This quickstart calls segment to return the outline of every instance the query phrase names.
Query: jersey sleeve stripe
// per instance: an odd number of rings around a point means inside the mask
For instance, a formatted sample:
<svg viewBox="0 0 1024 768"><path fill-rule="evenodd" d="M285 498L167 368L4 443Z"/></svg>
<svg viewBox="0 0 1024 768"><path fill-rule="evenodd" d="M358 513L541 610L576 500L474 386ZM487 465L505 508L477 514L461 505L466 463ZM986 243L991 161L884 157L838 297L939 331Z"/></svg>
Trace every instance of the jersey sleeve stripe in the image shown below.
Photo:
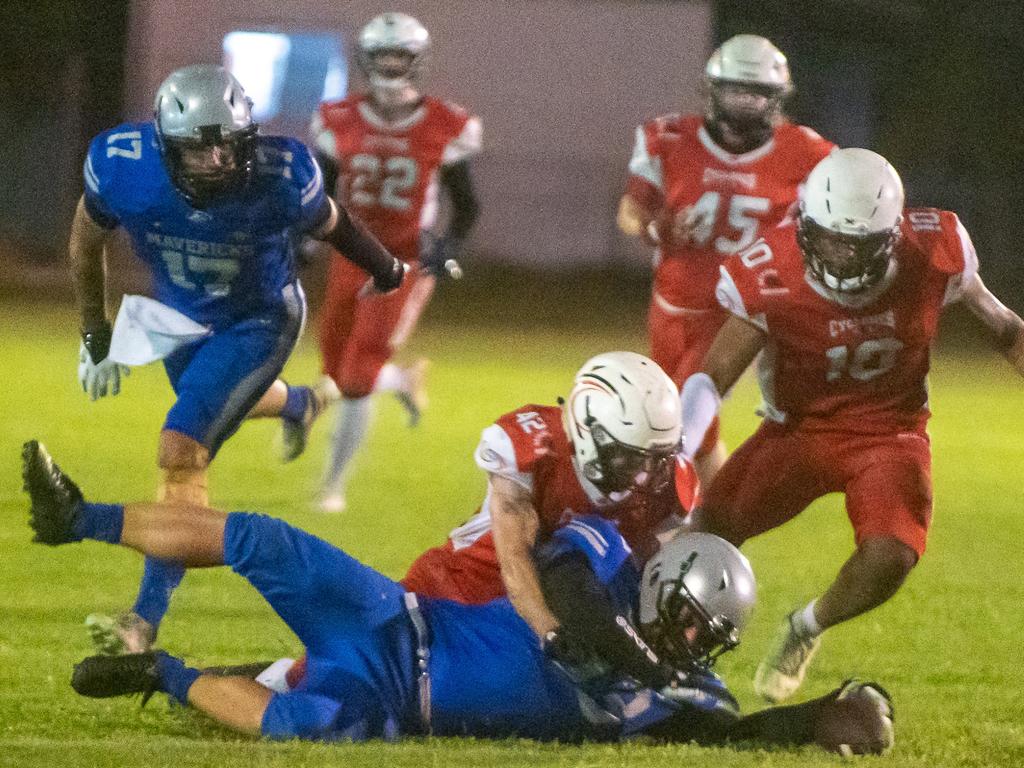
<svg viewBox="0 0 1024 768"><path fill-rule="evenodd" d="M958 301L962 296L965 288L971 283L978 272L979 265L976 250L968 233L962 223L957 216L956 221L956 230L959 240L963 262L963 269L961 273L950 277L944 297L943 305Z"/></svg>
<svg viewBox="0 0 1024 768"><path fill-rule="evenodd" d="M533 479L531 474L522 472L519 469L512 440L502 427L496 424L492 424L484 430L474 455L475 462L479 468L489 473L510 479L531 492L533 487Z"/></svg>
<svg viewBox="0 0 1024 768"><path fill-rule="evenodd" d="M98 195L100 191L99 186L99 182L93 167L91 155L88 155L86 159L84 167L84 178L87 186L90 191Z"/></svg>
<svg viewBox="0 0 1024 768"><path fill-rule="evenodd" d="M315 198L323 190L323 182L321 170L318 165L314 164L315 173L313 177L302 190L301 203L304 207Z"/></svg>
<svg viewBox="0 0 1024 768"><path fill-rule="evenodd" d="M663 188L663 182L661 162L659 157L651 157L648 151L646 136L643 126L636 128L636 135L633 153L629 163L629 172L633 175L644 179L660 190Z"/></svg>
<svg viewBox="0 0 1024 768"><path fill-rule="evenodd" d="M572 521L566 527L582 536L586 540L588 544L601 558L607 554L608 548L606 540L594 529L584 523L577 521Z"/></svg>
<svg viewBox="0 0 1024 768"><path fill-rule="evenodd" d="M732 277L724 266L720 266L720 277L716 289L716 297L720 305L730 313L754 325L763 331L767 332L767 324L763 314L751 317L746 308L742 296Z"/></svg>
<svg viewBox="0 0 1024 768"><path fill-rule="evenodd" d="M445 146L441 160L441 165L451 165L465 160L481 152L482 148L482 124L479 118L474 116L469 118L464 125L459 135L453 139Z"/></svg>

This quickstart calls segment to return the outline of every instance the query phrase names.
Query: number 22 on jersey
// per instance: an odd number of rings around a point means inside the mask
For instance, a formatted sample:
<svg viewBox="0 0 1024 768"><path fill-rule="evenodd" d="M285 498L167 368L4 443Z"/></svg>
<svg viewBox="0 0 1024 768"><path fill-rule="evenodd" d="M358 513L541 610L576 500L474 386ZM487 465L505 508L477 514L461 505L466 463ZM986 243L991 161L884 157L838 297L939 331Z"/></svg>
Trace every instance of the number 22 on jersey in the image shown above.
<svg viewBox="0 0 1024 768"><path fill-rule="evenodd" d="M402 156L394 156L383 158L366 153L353 156L349 163L351 182L349 199L352 204L364 207L378 206L399 211L408 211L413 203L406 195L414 188L418 180L419 169L415 159Z"/></svg>

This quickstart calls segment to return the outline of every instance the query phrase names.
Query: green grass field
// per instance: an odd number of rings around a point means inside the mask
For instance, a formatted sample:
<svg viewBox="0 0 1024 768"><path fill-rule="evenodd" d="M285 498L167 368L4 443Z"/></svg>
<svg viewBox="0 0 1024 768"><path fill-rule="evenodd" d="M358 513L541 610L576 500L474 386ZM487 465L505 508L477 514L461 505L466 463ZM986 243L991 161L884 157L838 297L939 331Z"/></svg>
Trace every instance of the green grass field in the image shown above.
<svg viewBox="0 0 1024 768"><path fill-rule="evenodd" d="M775 752L639 745L566 747L521 741L413 740L400 744L325 745L264 743L237 737L182 709L168 710L159 696L142 711L135 700L92 701L76 698L68 684L72 664L90 650L81 620L90 611L123 609L133 599L142 561L132 553L93 543L56 550L31 544L19 474L19 448L24 439L39 437L95 500L151 499L156 484L155 443L171 392L158 366L135 370L120 397L90 404L75 382L76 322L70 309L5 299L0 317L0 391L3 397L0 453L0 766L394 766L815 766L842 762L813 748ZM897 702L897 747L884 763L905 766L1024 766L1021 606L1024 601L1020 544L1024 537L1020 479L1022 416L1020 382L996 356L961 357L944 351L932 376L936 511L929 553L892 603L828 634L801 696L820 695L851 674L885 683ZM576 332L503 330L500 322L453 331L430 321L411 349L430 354L432 406L418 430L406 430L397 404L381 400L367 450L358 460L345 514L320 517L308 506L321 468L328 424L318 424L308 454L288 467L277 463L273 450L275 423L249 423L226 445L211 474L212 498L218 507L266 511L321 535L392 576L400 576L413 557L474 511L485 485L470 456L480 430L499 414L528 401L548 403L565 391L576 367L590 354L612 347L644 348L638 322L606 323L607 330L584 336ZM749 688L753 670L783 612L820 591L852 549L852 534L837 499L826 499L792 523L746 546L760 581L760 606L739 650L721 660L721 671L748 710L758 706ZM191 573L176 595L160 643L201 665L296 654L297 642L251 589L229 571ZM756 393L746 380L726 407L725 435L732 448L753 428ZM309 333L286 371L293 382L311 378L317 369Z"/></svg>

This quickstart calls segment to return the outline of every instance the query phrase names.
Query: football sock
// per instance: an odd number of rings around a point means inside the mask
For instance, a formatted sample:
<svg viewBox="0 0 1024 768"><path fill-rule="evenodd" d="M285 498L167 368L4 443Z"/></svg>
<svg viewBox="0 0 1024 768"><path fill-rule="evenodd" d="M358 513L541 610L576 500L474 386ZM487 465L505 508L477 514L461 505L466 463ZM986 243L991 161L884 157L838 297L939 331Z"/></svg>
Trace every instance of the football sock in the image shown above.
<svg viewBox="0 0 1024 768"><path fill-rule="evenodd" d="M815 616L814 610L817 602L817 598L808 603L803 609L796 612L793 617L793 626L799 634L808 639L813 638L821 634L823 630L820 626Z"/></svg>
<svg viewBox="0 0 1024 768"><path fill-rule="evenodd" d="M136 602L132 610L156 629L167 612L171 595L184 576L185 568L179 563L146 557L143 574Z"/></svg>
<svg viewBox="0 0 1024 768"><path fill-rule="evenodd" d="M280 414L282 418L288 419L294 421L300 421L304 418L307 408L312 396L310 388L306 386L289 386L287 388L287 394L285 403Z"/></svg>
<svg viewBox="0 0 1024 768"><path fill-rule="evenodd" d="M374 392L391 392L400 391L405 385L405 374L403 369L392 363L386 363L380 370L374 383Z"/></svg>
<svg viewBox="0 0 1024 768"><path fill-rule="evenodd" d="M329 460L323 483L323 490L328 493L336 492L340 490L345 472L351 460L362 443L366 433L371 409L371 397L365 396L360 398L343 398L340 405L337 424L332 437Z"/></svg>
<svg viewBox="0 0 1024 768"><path fill-rule="evenodd" d="M119 543L122 531L124 515L124 505L88 503L83 501L80 506L79 514L73 525L73 531L76 541L87 539L115 544Z"/></svg>
<svg viewBox="0 0 1024 768"><path fill-rule="evenodd" d="M157 674L160 680L160 689L169 695L182 705L188 705L188 691L192 685L202 674L200 670L186 666L182 660L163 651L158 651L156 655Z"/></svg>

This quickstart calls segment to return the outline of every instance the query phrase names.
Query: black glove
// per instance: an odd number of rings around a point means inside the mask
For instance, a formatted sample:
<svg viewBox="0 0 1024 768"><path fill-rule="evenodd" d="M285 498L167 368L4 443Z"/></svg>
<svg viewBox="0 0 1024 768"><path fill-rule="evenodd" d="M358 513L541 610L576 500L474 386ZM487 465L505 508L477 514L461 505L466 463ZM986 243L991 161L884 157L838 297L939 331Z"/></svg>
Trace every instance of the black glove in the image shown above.
<svg viewBox="0 0 1024 768"><path fill-rule="evenodd" d="M586 664L592 657L590 651L579 643L572 640L571 635L559 629L547 632L542 639L541 645L543 651L547 657L561 664L574 668Z"/></svg>
<svg viewBox="0 0 1024 768"><path fill-rule="evenodd" d="M108 357L112 336L112 329L109 322L105 321L102 324L91 329L86 329L81 331L82 344L88 353L93 364L98 364Z"/></svg>
<svg viewBox="0 0 1024 768"><path fill-rule="evenodd" d="M420 258L420 268L422 272L432 275L438 279L450 277L456 279L461 277L462 271L458 261L463 249L463 240L449 235L434 237L425 238L424 246Z"/></svg>
<svg viewBox="0 0 1024 768"><path fill-rule="evenodd" d="M373 281L374 289L381 294L388 293L400 287L403 281L407 267L403 262L396 258L394 258L389 272L373 275Z"/></svg>

